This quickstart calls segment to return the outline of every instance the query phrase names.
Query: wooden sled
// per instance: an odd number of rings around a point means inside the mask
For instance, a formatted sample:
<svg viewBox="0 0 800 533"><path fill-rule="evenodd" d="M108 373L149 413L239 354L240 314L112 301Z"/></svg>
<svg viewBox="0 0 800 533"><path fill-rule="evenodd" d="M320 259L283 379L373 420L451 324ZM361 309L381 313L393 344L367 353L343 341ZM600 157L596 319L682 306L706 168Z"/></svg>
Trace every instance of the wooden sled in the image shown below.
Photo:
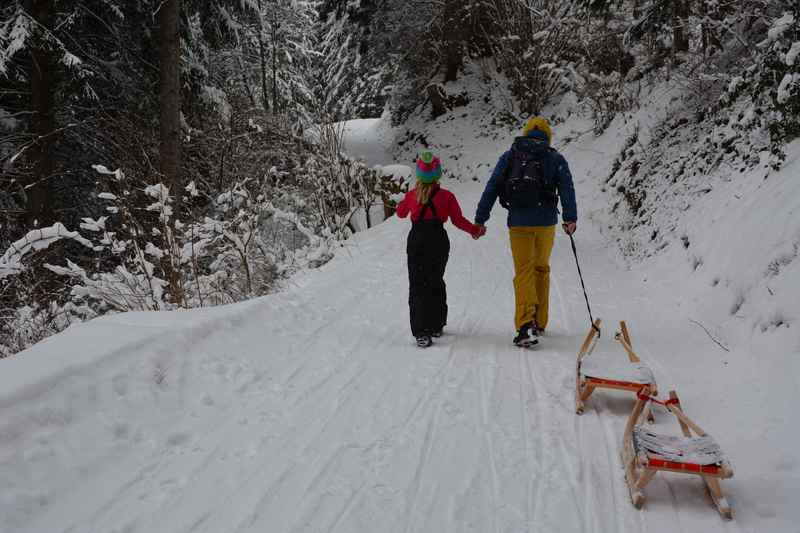
<svg viewBox="0 0 800 533"><path fill-rule="evenodd" d="M732 519L732 510L721 489L720 480L732 477L733 473L730 464L713 438L705 432L684 414L675 391L670 391L669 400L662 402L652 397L648 387L644 387L638 395L638 399L626 425L623 441L622 458L632 503L637 508L641 508L644 502L644 488L657 472L662 471L696 475L703 478L714 503L723 518ZM651 429L640 424L644 408L652 402L656 402L662 405L676 417L683 433L682 437L655 433ZM693 438L691 431L698 435Z"/></svg>
<svg viewBox="0 0 800 533"><path fill-rule="evenodd" d="M620 332L616 333L615 338L623 346L629 361L610 362L610 357L590 357L600 337L600 328L601 320L597 319L588 334L578 354L576 368L576 413L580 415L584 412L585 403L591 394L597 389L610 389L628 391L636 395L645 386L649 387L653 394L657 394L657 387L653 373L649 367L641 361L634 351L632 345L627 327L624 321L620 322ZM652 413L648 405L646 415L647 420L653 421Z"/></svg>

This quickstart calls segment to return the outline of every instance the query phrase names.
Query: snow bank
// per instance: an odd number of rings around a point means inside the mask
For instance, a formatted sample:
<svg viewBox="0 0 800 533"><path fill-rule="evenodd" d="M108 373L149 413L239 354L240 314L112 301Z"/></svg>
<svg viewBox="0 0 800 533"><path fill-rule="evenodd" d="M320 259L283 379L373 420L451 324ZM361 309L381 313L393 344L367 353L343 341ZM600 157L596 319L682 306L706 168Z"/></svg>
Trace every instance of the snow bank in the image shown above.
<svg viewBox="0 0 800 533"><path fill-rule="evenodd" d="M362 207L356 210L351 217L350 224L355 231L358 232L363 231L383 222L386 220L385 209L383 203L377 203L371 206L370 205L369 217L368 221L365 210Z"/></svg>
<svg viewBox="0 0 800 533"><path fill-rule="evenodd" d="M88 371L98 365L111 364L114 360L127 357L150 346L156 345L181 347L180 352L186 352L193 344L226 324L247 315L258 303L258 299L221 307L172 312L131 312L101 317L89 322L76 324L64 332L41 341L20 355L2 360L3 371L0 375L0 409L11 409L20 403L48 392L58 383L72 376L91 375Z"/></svg>
<svg viewBox="0 0 800 533"><path fill-rule="evenodd" d="M392 177L399 180L401 179L407 181L411 179L414 174L412 168L406 165L398 164L392 164L388 165L379 165L375 168L380 172L382 176Z"/></svg>

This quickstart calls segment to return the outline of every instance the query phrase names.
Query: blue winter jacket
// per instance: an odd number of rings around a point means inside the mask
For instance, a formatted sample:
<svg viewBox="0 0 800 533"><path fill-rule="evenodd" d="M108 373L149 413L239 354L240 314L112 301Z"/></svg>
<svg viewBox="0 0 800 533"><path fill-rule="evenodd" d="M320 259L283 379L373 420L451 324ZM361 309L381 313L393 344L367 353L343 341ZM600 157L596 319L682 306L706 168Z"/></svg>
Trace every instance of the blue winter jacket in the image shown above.
<svg viewBox="0 0 800 533"><path fill-rule="evenodd" d="M557 190L563 211L563 222L577 222L577 211L574 187L571 173L568 164L562 155L555 151L548 151L551 161L549 167L555 169ZM509 209L506 226L551 226L558 223L558 210L556 206ZM474 223L483 225L490 217L490 213L499 194L497 182L509 162L510 154L510 149L500 157L479 201ZM533 135L541 133L534 130Z"/></svg>

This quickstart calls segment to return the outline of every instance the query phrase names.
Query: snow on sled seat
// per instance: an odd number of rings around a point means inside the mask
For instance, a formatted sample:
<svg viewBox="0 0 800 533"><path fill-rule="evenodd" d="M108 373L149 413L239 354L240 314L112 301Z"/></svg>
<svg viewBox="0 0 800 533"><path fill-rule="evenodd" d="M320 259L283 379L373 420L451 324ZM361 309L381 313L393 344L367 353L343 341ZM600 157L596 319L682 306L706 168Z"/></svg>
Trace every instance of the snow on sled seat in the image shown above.
<svg viewBox="0 0 800 533"><path fill-rule="evenodd" d="M648 457L648 463L680 470L688 470L703 473L719 473L720 465L724 460L724 455L713 437L706 435L702 437L684 437L659 434L641 426L636 426L633 431L633 446L636 453L645 453Z"/></svg>
<svg viewBox="0 0 800 533"><path fill-rule="evenodd" d="M654 375L649 366L641 362L635 363L612 360L610 354L602 353L593 353L591 358L588 358L582 362L581 369L583 375L594 380L605 380L612 382L634 383L639 385L639 387L655 383Z"/></svg>
<svg viewBox="0 0 800 533"><path fill-rule="evenodd" d="M732 510L729 503L723 494L719 480L732 477L734 472L717 442L684 414L675 391L671 391L669 400L662 402L651 396L649 387L644 387L638 395L636 404L628 420L623 438L622 458L625 469L625 475L632 502L636 508L641 508L644 502L644 488L658 471L697 475L702 477L714 503L723 518L732 520ZM683 434L678 436L660 434L642 426L640 422L646 406L652 402L659 403L677 418ZM695 432L696 436L692 436L691 431Z"/></svg>
<svg viewBox="0 0 800 533"><path fill-rule="evenodd" d="M615 339L620 342L627 354L627 360L615 358L609 353L593 353L600 336L600 328L601 320L597 319L590 330L578 354L576 369L576 413L580 415L584 412L585 403L594 390L602 388L629 391L635 394L641 390L643 386L649 386L651 390L657 391L656 381L653 373L649 366L642 362L633 350L628 330L624 321L620 322L620 331L615 335ZM652 413L648 409L647 416L652 422Z"/></svg>

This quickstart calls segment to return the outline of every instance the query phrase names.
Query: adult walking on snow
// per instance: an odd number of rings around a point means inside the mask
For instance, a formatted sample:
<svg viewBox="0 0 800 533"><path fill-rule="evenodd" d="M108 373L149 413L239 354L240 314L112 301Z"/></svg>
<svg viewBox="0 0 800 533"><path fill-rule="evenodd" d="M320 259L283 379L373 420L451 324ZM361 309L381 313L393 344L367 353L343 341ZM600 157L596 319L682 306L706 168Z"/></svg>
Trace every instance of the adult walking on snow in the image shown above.
<svg viewBox="0 0 800 533"><path fill-rule="evenodd" d="M416 163L417 186L407 193L396 209L397 216L402 219L410 215L412 226L407 239L410 321L411 329L419 347L425 348L433 345L432 337L440 337L447 319L446 286L444 280L444 274L449 255L450 242L443 224L450 218L455 226L478 239L482 234L482 228L473 224L464 217L458 202L453 193L441 187L438 182L442 174L440 161L430 152L422 152Z"/></svg>
<svg viewBox="0 0 800 533"><path fill-rule="evenodd" d="M475 223L482 227L487 222L496 199L508 210L507 222L515 270L515 336L513 341L516 346L529 347L535 345L548 324L550 259L558 216L558 198L560 198L564 231L570 235L576 231L577 213L573 181L567 162L561 154L551 147L552 131L548 121L541 117L533 117L526 123L522 136L515 138L511 148L500 157L478 204Z"/></svg>

